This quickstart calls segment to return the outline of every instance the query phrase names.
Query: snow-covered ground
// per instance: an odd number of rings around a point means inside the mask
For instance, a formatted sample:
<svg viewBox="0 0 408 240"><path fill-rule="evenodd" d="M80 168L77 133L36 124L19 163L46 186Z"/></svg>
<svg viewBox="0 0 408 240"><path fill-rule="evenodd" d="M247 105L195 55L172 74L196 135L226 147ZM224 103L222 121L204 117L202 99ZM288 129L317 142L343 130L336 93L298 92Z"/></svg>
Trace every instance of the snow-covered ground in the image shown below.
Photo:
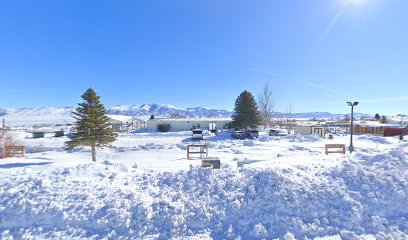
<svg viewBox="0 0 408 240"><path fill-rule="evenodd" d="M232 140L227 132L217 136L206 133L204 141L209 144L209 156L221 158L221 170L200 168L201 160L197 158L189 160L185 157L187 145L191 143L190 132L142 133L121 134L112 149L103 149L98 152L98 163L91 163L89 148L79 148L67 151L64 145L65 138L55 138L31 139L29 133L19 132L19 141L27 146L27 157L0 159L0 239L7 239L203 239L302 239L306 238L327 239L408 239L408 159L408 142L401 142L396 138L386 138L366 135L354 136L355 153L324 155L324 143L343 143L348 145L349 136L335 136L333 140L321 139L314 136L292 136L270 137L265 134L254 140ZM244 168L238 168L236 161L244 161Z"/></svg>

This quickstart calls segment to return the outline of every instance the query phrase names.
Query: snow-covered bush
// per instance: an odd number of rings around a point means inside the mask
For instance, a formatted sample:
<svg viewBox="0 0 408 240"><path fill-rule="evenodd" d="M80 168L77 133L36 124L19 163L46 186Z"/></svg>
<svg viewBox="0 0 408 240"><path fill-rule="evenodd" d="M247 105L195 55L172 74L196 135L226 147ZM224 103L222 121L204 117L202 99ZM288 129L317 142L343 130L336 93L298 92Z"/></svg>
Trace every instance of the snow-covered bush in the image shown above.
<svg viewBox="0 0 408 240"><path fill-rule="evenodd" d="M260 223L258 225L257 223L254 227L255 236L259 239L264 239L267 235L267 231L264 226Z"/></svg>
<svg viewBox="0 0 408 240"><path fill-rule="evenodd" d="M170 129L170 125L168 124L158 124L157 126L157 130L160 132L168 132Z"/></svg>
<svg viewBox="0 0 408 240"><path fill-rule="evenodd" d="M9 131L3 131L5 132L0 132L0 148L4 148L6 146L16 145L17 143L16 136Z"/></svg>

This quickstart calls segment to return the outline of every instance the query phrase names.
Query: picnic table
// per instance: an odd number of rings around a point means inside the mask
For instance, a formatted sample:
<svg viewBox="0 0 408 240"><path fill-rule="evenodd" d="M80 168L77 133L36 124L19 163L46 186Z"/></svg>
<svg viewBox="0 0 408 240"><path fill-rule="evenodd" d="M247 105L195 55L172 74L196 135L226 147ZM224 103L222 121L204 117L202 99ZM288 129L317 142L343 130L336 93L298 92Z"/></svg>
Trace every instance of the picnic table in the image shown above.
<svg viewBox="0 0 408 240"><path fill-rule="evenodd" d="M340 153L345 154L345 144L326 144L325 147L325 152L327 156L330 153Z"/></svg>
<svg viewBox="0 0 408 240"><path fill-rule="evenodd" d="M208 145L206 144L189 144L191 145L187 145L187 159L190 159L190 155L193 154L200 154L200 158L203 158L204 156L208 157Z"/></svg>
<svg viewBox="0 0 408 240"><path fill-rule="evenodd" d="M24 157L25 155L25 146L5 146L4 148L0 148L0 155L1 159L3 157Z"/></svg>

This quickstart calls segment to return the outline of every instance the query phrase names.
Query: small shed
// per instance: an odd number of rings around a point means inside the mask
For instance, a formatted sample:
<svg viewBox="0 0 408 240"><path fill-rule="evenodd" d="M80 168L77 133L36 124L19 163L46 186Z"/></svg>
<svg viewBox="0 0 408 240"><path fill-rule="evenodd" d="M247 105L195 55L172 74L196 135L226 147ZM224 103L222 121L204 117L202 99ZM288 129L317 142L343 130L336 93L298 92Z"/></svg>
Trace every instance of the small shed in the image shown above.
<svg viewBox="0 0 408 240"><path fill-rule="evenodd" d="M115 132L119 132L123 131L123 127L122 129L123 123L121 121L114 119L109 119L109 122L113 131Z"/></svg>
<svg viewBox="0 0 408 240"><path fill-rule="evenodd" d="M133 116L131 123L128 124L128 128L129 126L132 130L136 130L142 128L146 128L146 122L145 120L134 117Z"/></svg>
<svg viewBox="0 0 408 240"><path fill-rule="evenodd" d="M136 118L131 116L115 115L108 115L109 119L109 123L110 123L113 130L113 131L118 132L127 132L136 130L142 128L146 127L146 123L144 120Z"/></svg>
<svg viewBox="0 0 408 240"><path fill-rule="evenodd" d="M327 129L326 125L321 124L312 122L314 123L300 123L296 124L294 130L294 134L306 135L310 135L314 134L320 136L318 137L324 138L326 133Z"/></svg>

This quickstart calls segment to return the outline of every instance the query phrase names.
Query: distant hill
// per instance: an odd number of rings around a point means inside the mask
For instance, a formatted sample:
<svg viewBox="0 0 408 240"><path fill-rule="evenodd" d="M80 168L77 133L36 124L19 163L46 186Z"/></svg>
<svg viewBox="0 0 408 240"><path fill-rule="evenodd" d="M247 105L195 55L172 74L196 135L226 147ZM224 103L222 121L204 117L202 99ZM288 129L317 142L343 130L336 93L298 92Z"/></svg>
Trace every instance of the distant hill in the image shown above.
<svg viewBox="0 0 408 240"><path fill-rule="evenodd" d="M8 109L6 109L0 108L0 117L5 115L13 111L14 110Z"/></svg>
<svg viewBox="0 0 408 240"><path fill-rule="evenodd" d="M153 115L157 117L170 117L176 115L188 117L218 117L222 118L229 117L234 113L228 110L215 109L206 107L178 108L171 105L154 103L156 104L128 105L118 105L107 109L108 114L113 115L122 115L139 117L145 119ZM72 107L43 107L41 108L0 109L0 117L5 119L10 124L14 125L39 124L45 123L60 124L71 123L75 120L72 117L72 112L76 109ZM308 119L339 119L344 118L344 114L335 114L327 112L294 113L290 115L286 113L278 113L274 116L286 118L286 117ZM367 117L371 117L370 115L361 113L355 113L355 118Z"/></svg>
<svg viewBox="0 0 408 240"><path fill-rule="evenodd" d="M10 109L6 109L6 111L3 111L3 116L0 109L0 118L6 119L6 124L14 126L19 125L25 125L48 124L62 124L71 123L75 120L71 117L72 111L75 109L71 107L57 107L59 108L51 107L43 107L41 108L32 108Z"/></svg>
<svg viewBox="0 0 408 240"><path fill-rule="evenodd" d="M291 114L285 113L279 113L280 112L276 113L277 118L278 117L285 117L285 118L289 116L292 118L311 119L315 118L318 119L342 119L344 118L346 114L337 114L326 112L317 112L299 113L295 113ZM354 113L354 118L361 118L372 117L372 115L361 113Z"/></svg>

